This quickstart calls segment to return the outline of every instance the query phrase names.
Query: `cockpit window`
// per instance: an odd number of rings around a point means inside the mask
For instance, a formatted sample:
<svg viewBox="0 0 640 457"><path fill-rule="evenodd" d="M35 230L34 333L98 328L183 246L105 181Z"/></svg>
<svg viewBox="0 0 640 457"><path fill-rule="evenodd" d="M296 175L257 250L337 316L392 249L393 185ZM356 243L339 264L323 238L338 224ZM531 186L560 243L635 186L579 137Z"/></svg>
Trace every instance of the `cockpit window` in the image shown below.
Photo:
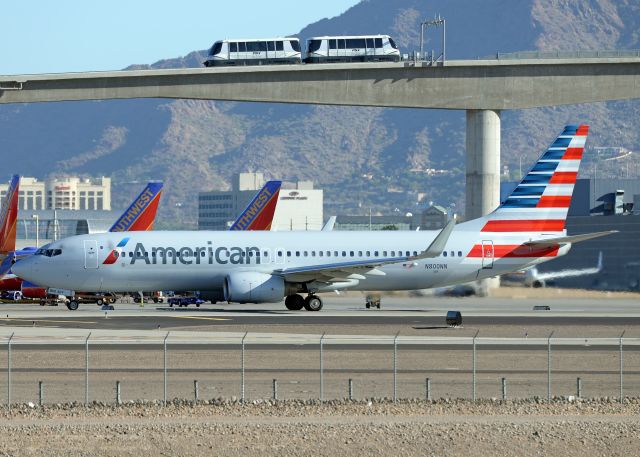
<svg viewBox="0 0 640 457"><path fill-rule="evenodd" d="M45 256L50 257L61 255L62 251L61 249L48 249L40 248L33 254L36 255L41 255Z"/></svg>

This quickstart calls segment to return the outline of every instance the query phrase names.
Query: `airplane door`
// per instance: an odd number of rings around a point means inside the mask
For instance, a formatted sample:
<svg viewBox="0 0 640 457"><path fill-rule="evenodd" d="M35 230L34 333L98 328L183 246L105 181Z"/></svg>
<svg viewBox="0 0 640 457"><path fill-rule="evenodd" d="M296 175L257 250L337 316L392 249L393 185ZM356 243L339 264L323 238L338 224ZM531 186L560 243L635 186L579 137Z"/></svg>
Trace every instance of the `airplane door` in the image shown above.
<svg viewBox="0 0 640 457"><path fill-rule="evenodd" d="M494 261L494 248L493 241L489 240L482 240L482 269L492 269Z"/></svg>
<svg viewBox="0 0 640 457"><path fill-rule="evenodd" d="M84 240L85 264L85 269L97 269L98 267L97 242L98 241L92 240Z"/></svg>
<svg viewBox="0 0 640 457"><path fill-rule="evenodd" d="M274 251L274 263L279 264L284 264L285 262L285 256L286 252L284 248L276 248Z"/></svg>

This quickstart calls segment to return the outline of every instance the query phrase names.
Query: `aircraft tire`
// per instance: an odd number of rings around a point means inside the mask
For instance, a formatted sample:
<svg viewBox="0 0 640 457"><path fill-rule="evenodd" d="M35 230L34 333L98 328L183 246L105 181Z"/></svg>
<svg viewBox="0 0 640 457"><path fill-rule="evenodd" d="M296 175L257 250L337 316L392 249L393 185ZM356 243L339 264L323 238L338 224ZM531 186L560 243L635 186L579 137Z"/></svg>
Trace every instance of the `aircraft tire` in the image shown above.
<svg viewBox="0 0 640 457"><path fill-rule="evenodd" d="M78 309L79 305L79 303L75 300L71 300L66 305L69 310L74 311Z"/></svg>
<svg viewBox="0 0 640 457"><path fill-rule="evenodd" d="M287 309L294 311L298 311L302 309L305 305L305 301L301 295L295 294L294 295L290 295L285 298L285 305Z"/></svg>
<svg viewBox="0 0 640 457"><path fill-rule="evenodd" d="M45 306L46 304L46 300L40 300L40 306Z"/></svg>
<svg viewBox="0 0 640 457"><path fill-rule="evenodd" d="M97 306L103 306L105 304L104 299L100 298L98 298L96 302Z"/></svg>
<svg viewBox="0 0 640 457"><path fill-rule="evenodd" d="M322 309L323 305L322 301L318 296L314 295L308 295L304 301L304 308L308 311L319 311Z"/></svg>

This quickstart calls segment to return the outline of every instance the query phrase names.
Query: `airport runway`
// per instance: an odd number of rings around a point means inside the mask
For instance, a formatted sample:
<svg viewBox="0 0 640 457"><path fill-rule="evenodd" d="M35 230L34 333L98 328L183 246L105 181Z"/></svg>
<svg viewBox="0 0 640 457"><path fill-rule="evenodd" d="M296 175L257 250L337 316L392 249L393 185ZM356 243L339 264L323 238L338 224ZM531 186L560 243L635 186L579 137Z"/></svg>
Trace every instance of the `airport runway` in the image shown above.
<svg viewBox="0 0 640 457"><path fill-rule="evenodd" d="M365 309L362 297L342 297L326 295L324 308L321 312L287 311L282 304L213 305L206 304L199 307L171 308L165 304L150 304L116 303L114 311L104 311L94 304L82 304L79 310L72 312L64 306L42 307L37 304L0 303L0 327L47 327L77 329L218 331L229 332L240 331L287 333L391 334L395 333L448 336L468 336L480 329L483 335L508 336L542 336L557 328L567 336L575 336L580 328L589 336L615 336L625 329L629 336L640 336L640 300L633 298L619 298L604 300L600 298L477 298L419 297L384 297L382 309ZM463 328L454 330L447 328L445 318L447 310L460 310L463 316ZM547 304L551 309L547 311L534 311L533 306Z"/></svg>

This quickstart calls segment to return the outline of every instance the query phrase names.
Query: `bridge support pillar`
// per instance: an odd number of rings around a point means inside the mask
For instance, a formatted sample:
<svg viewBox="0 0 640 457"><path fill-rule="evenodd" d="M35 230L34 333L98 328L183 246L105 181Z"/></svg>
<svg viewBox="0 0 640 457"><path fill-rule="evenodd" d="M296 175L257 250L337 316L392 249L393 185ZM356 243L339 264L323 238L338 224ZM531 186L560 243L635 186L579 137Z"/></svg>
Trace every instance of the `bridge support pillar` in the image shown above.
<svg viewBox="0 0 640 457"><path fill-rule="evenodd" d="M500 112L491 110L466 110L466 196L465 219L469 220L483 216L494 210L500 204L500 147L501 131ZM478 286L479 295L490 295L490 290L500 286L499 277L482 280Z"/></svg>
<svg viewBox="0 0 640 457"><path fill-rule="evenodd" d="M491 212L499 205L500 187L500 111L486 110L466 110L466 196L465 219L468 220L480 217Z"/></svg>

